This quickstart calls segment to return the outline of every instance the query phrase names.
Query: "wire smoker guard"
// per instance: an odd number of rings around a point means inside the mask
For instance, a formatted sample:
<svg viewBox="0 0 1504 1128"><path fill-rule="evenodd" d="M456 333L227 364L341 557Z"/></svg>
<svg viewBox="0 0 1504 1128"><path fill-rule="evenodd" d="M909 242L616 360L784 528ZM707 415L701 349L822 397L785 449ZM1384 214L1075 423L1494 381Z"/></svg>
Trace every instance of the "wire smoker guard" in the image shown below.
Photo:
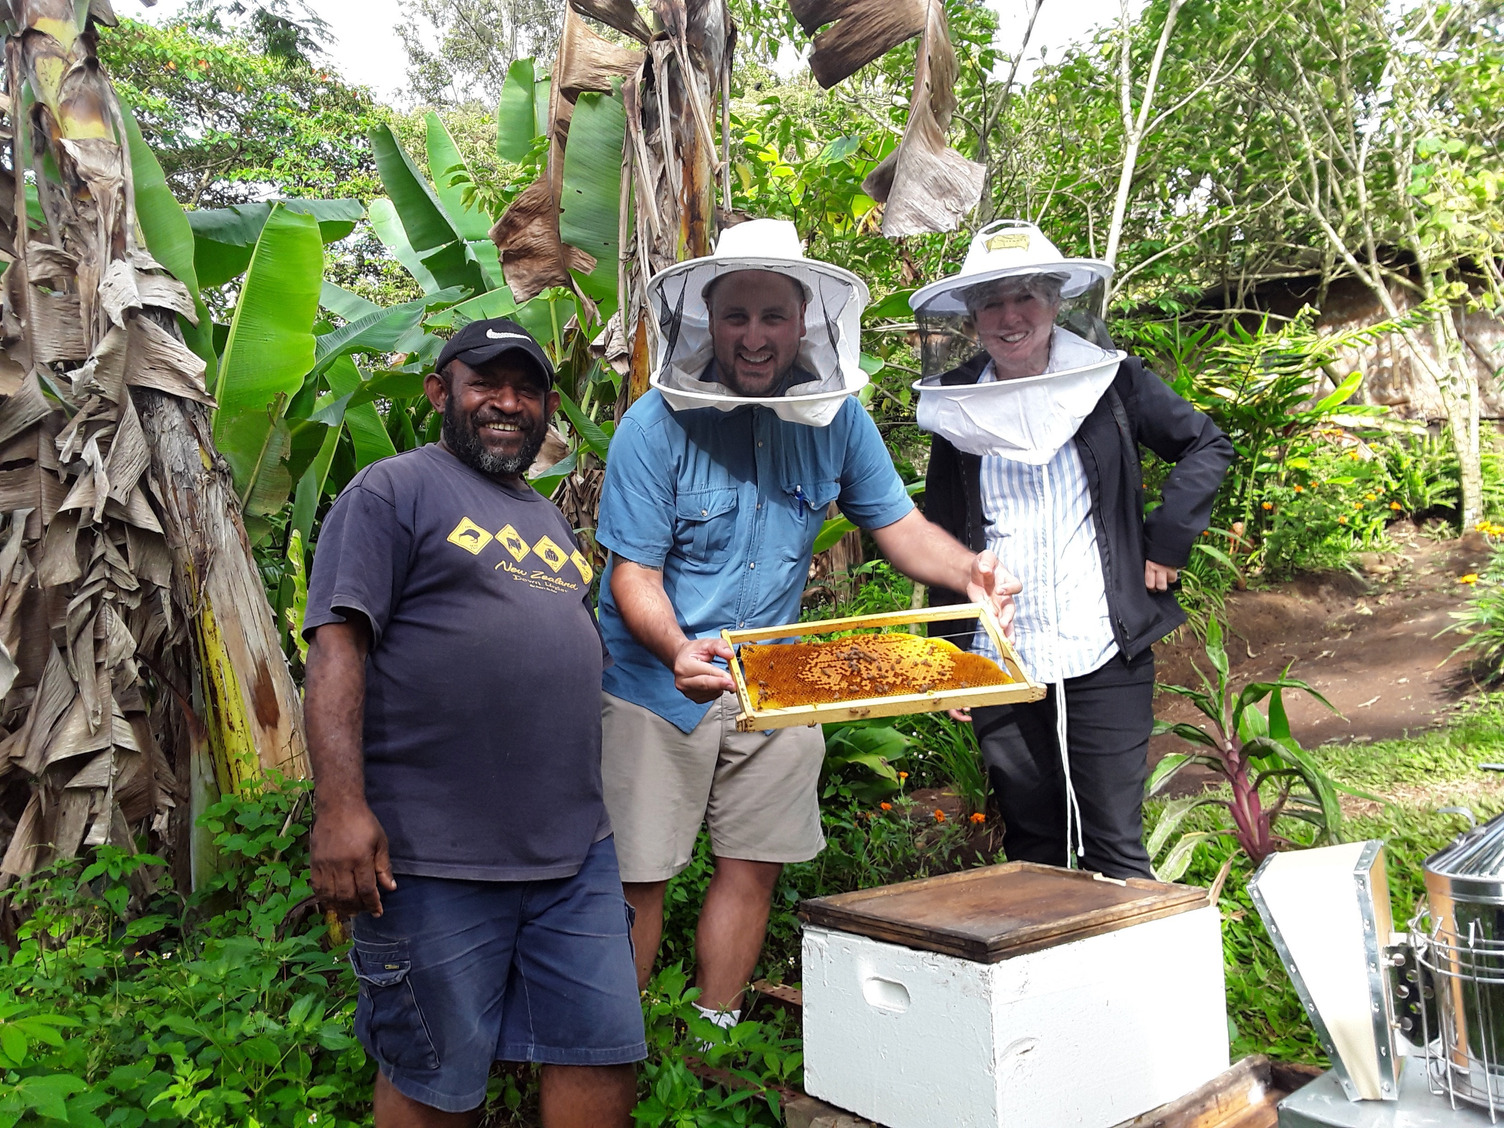
<svg viewBox="0 0 1504 1128"><path fill-rule="evenodd" d="M1416 955L1416 975L1402 977L1401 988L1415 995L1425 1050L1428 1083L1432 1092L1483 1107L1495 1123L1504 1112L1504 818L1503 814L1460 836L1456 842L1429 857L1423 865L1429 911L1411 922L1411 943ZM1434 1008L1425 996L1434 990Z"/></svg>

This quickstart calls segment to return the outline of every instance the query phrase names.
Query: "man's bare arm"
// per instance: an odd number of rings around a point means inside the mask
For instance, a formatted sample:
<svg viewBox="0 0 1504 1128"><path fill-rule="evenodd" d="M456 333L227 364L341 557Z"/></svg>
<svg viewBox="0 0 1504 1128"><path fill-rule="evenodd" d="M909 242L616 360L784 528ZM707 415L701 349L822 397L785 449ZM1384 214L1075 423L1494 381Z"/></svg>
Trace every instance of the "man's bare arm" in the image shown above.
<svg viewBox="0 0 1504 1128"><path fill-rule="evenodd" d="M612 573L611 592L623 621L635 639L674 672L676 687L694 702L703 703L714 700L720 693L734 689L734 682L726 670L713 664L711 658L731 659L730 648L719 638L689 639L680 627L663 585L662 571L637 564L616 556Z"/></svg>
<svg viewBox="0 0 1504 1128"><path fill-rule="evenodd" d="M356 614L349 621L322 625L314 631L307 656L304 707L310 754L315 782L315 819L311 835L312 876L315 894L326 907L344 915L364 911L381 916L380 890L396 890L390 866L386 835L365 800L362 739L366 657L370 644L369 623Z"/></svg>
<svg viewBox="0 0 1504 1128"><path fill-rule="evenodd" d="M870 532L880 550L900 572L921 583L966 593L973 602L990 604L1005 632L1010 632L1014 611L1012 596L1022 589L1020 583L1003 568L992 552L973 553L953 537L915 511L910 511L903 519Z"/></svg>

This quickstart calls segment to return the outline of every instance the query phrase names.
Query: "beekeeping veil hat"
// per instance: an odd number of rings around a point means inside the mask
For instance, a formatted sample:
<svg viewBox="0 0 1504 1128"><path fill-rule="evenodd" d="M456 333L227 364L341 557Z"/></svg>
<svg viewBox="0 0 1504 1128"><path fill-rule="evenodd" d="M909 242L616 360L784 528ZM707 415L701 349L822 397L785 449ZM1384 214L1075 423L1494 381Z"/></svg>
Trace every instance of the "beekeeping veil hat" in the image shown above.
<svg viewBox="0 0 1504 1128"><path fill-rule="evenodd" d="M985 226L975 235L959 273L920 288L910 298L919 331L923 377L912 386L921 395L916 418L921 427L946 438L958 448L972 454L994 454L1035 465L1047 462L1074 434L1111 383L1125 354L1114 348L1098 313L1112 268L1099 260L1065 257L1035 225L1015 220L1001 220ZM996 380L994 365L988 365L977 383L941 384L942 375L984 351L971 312L980 296L996 285L1026 284L1031 278L1059 299L1047 365L1042 373Z"/></svg>
<svg viewBox="0 0 1504 1128"><path fill-rule="evenodd" d="M711 256L680 262L656 274L647 284L648 299L655 316L651 385L660 391L672 410L712 407L727 411L752 403L765 405L786 421L821 427L832 422L845 400L868 382L859 364L860 316L870 296L867 287L857 276L841 268L805 257L794 225L786 220L750 220L724 229ZM741 397L719 382L704 379L713 356L706 292L714 282L730 273L758 269L791 277L801 285L805 300L805 335L800 344L795 365L812 378L790 385L781 396Z"/></svg>

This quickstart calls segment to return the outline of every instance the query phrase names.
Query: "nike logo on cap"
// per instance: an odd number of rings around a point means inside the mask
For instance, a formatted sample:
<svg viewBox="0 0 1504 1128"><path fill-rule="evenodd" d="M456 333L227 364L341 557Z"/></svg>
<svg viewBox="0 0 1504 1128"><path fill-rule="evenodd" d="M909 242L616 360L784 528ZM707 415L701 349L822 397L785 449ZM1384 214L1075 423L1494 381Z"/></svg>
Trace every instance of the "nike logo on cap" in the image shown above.
<svg viewBox="0 0 1504 1128"><path fill-rule="evenodd" d="M491 339L497 340L508 339L529 339L523 334L511 332L498 332L490 330L486 330L486 336Z"/></svg>

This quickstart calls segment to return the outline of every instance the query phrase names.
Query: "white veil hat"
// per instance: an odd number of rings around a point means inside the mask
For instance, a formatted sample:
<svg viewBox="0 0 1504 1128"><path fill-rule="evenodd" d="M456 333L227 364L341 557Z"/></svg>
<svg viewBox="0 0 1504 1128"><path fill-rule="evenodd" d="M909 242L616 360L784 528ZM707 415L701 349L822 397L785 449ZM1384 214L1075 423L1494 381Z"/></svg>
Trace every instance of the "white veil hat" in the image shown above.
<svg viewBox="0 0 1504 1128"><path fill-rule="evenodd" d="M785 220L757 219L724 229L711 255L678 263L656 274L647 284L648 301L655 316L651 326L652 377L650 381L674 411L713 407L727 412L748 404L766 405L785 421L824 427L835 419L846 398L864 387L869 379L860 366L860 316L869 299L868 287L855 274L836 266L805 257L795 225ZM794 278L805 291L805 331L795 363L814 378L791 386L783 396L741 397L720 383L702 379L714 355L704 294L710 284L729 273L760 269Z"/></svg>

